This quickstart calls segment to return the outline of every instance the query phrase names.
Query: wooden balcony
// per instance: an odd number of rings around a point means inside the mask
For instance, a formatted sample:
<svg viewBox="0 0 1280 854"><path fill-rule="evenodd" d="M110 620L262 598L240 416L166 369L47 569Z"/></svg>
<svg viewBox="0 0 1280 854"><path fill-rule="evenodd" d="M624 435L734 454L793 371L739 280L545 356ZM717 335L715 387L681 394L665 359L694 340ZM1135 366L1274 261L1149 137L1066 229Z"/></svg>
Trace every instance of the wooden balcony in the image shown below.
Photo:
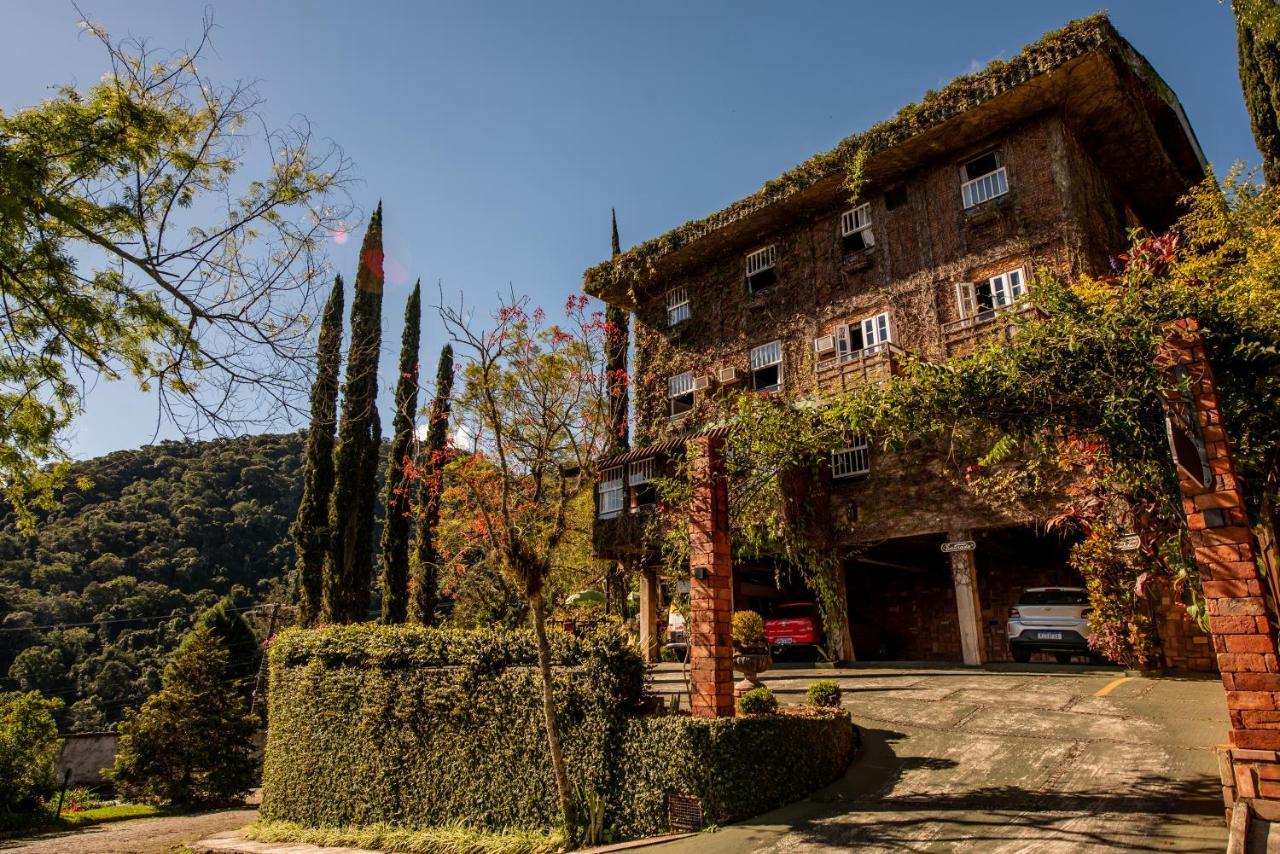
<svg viewBox="0 0 1280 854"><path fill-rule="evenodd" d="M948 358L960 357L971 354L982 344L996 338L1008 341L1029 317L1044 317L1044 312L1029 300L1024 299L1010 305L983 311L971 317L948 323L942 325L942 333Z"/></svg>
<svg viewBox="0 0 1280 854"><path fill-rule="evenodd" d="M905 351L890 341L849 354L819 361L816 367L817 390L820 395L837 395L849 392L868 385L878 385L901 373L901 358Z"/></svg>

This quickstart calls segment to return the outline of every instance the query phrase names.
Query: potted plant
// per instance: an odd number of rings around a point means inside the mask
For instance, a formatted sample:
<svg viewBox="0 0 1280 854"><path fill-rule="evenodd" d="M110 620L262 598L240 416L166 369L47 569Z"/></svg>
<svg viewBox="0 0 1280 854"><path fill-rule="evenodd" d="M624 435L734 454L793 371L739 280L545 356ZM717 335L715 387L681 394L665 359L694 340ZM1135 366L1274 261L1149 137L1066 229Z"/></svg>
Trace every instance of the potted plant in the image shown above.
<svg viewBox="0 0 1280 854"><path fill-rule="evenodd" d="M735 687L735 696L739 697L748 691L763 686L757 677L759 673L769 670L772 664L772 658L764 634L764 623L762 617L754 611L740 611L733 614L732 627L732 636L734 644L734 652L733 659L734 669L743 674L744 678Z"/></svg>

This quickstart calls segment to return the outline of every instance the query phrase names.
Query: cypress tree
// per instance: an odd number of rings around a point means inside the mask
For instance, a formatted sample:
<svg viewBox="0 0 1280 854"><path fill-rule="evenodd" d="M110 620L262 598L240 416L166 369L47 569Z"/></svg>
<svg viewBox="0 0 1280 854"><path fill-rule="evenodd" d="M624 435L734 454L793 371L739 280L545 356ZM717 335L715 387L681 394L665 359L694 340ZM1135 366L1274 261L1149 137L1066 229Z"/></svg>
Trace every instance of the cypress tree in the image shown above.
<svg viewBox="0 0 1280 854"><path fill-rule="evenodd" d="M381 342L381 305L383 289L382 214L381 203L371 218L361 250L351 310L351 336L343 394L343 404L335 456L335 481L329 513L330 542L325 564L323 592L323 620L343 624L366 617L372 568L372 537L376 482L376 458L381 436L376 406L378 360Z"/></svg>
<svg viewBox="0 0 1280 854"><path fill-rule="evenodd" d="M1234 0L1232 6L1236 17L1239 72L1244 98L1250 117L1255 142L1262 156L1264 177L1268 185L1280 185L1280 7L1272 0Z"/></svg>
<svg viewBox="0 0 1280 854"><path fill-rule="evenodd" d="M420 518L412 548L411 615L413 621L425 625L433 624L438 597L437 555L434 544L434 535L439 517L439 502L443 484L443 468L446 461L451 398L454 376L452 347L447 343L442 349L438 362L435 392L430 411L427 436L420 458L421 481L417 499Z"/></svg>
<svg viewBox="0 0 1280 854"><path fill-rule="evenodd" d="M311 393L311 422L306 443L303 496L291 531L294 540L299 596L299 621L304 626L313 625L321 610L324 564L328 543L329 502L334 483L334 449L341 349L344 290L341 275L335 277L334 285L322 316L317 356L317 372Z"/></svg>
<svg viewBox="0 0 1280 854"><path fill-rule="evenodd" d="M627 359L629 343L628 312L610 303L606 309L606 321L608 332L606 342L606 365L609 393L609 413L610 445L614 452L625 451L629 447L628 414L629 399L627 377ZM611 210L612 226L612 255L616 258L621 252L620 243L615 210Z"/></svg>
<svg viewBox="0 0 1280 854"><path fill-rule="evenodd" d="M386 623L403 623L407 616L410 536L412 532L410 495L405 479L405 464L411 452L414 435L414 418L416 414L419 376L418 354L420 337L420 280L410 296L406 305L393 426L393 438L388 458L384 488L384 516L381 544L382 582L382 620Z"/></svg>

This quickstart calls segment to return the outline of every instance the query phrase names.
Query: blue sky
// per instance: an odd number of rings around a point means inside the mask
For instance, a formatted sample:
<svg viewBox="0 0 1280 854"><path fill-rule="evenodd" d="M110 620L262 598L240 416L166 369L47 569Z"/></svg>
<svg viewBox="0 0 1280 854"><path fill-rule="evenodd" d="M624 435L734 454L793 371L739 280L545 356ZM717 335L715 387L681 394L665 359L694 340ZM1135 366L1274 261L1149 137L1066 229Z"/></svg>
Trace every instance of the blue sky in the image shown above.
<svg viewBox="0 0 1280 854"><path fill-rule="evenodd" d="M336 140L355 162L356 202L367 211L383 199L388 270L381 403L389 409L404 300L416 276L432 294L438 281L447 295L488 307L508 285L553 311L579 286L582 269L608 256L609 207L617 206L624 247L640 242L746 195L774 176L962 74L1014 53L1044 32L1100 8L1092 2L724 2L325 2L230 0L208 4L218 30L203 69L217 81L257 80L268 120L278 126L303 113L319 134ZM1233 25L1228 6L1213 0L1115 1L1109 10L1114 23L1178 93L1208 158L1222 171L1235 160L1257 161L1237 79ZM57 84L90 84L104 69L102 50L78 31L75 8L61 0L8 0L0 14L0 109L9 111L38 102ZM150 442L155 430L154 403L122 382L96 386L71 440L77 457ZM196 38L205 4L180 0L82 1L84 12L116 35L146 36L159 47L181 47ZM434 317L428 317L423 336L424 375L431 376L443 335ZM337 269L353 277L357 239L331 251Z"/></svg>

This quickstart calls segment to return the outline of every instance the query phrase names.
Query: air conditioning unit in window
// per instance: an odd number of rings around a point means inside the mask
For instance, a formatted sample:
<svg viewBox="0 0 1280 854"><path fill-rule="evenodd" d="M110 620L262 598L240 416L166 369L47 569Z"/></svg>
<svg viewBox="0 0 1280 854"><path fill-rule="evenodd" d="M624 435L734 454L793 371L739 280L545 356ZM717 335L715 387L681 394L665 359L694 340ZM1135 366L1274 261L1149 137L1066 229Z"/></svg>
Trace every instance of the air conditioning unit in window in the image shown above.
<svg viewBox="0 0 1280 854"><path fill-rule="evenodd" d="M718 382L722 385L732 385L741 382L743 378L742 372L737 367L720 367L717 373Z"/></svg>
<svg viewBox="0 0 1280 854"><path fill-rule="evenodd" d="M712 377L709 375L703 375L699 376L696 376L693 381L693 391L706 391L710 389L712 382Z"/></svg>
<svg viewBox="0 0 1280 854"><path fill-rule="evenodd" d="M816 355L821 356L835 352L836 348L836 342L834 334L819 337L814 340L814 348Z"/></svg>

